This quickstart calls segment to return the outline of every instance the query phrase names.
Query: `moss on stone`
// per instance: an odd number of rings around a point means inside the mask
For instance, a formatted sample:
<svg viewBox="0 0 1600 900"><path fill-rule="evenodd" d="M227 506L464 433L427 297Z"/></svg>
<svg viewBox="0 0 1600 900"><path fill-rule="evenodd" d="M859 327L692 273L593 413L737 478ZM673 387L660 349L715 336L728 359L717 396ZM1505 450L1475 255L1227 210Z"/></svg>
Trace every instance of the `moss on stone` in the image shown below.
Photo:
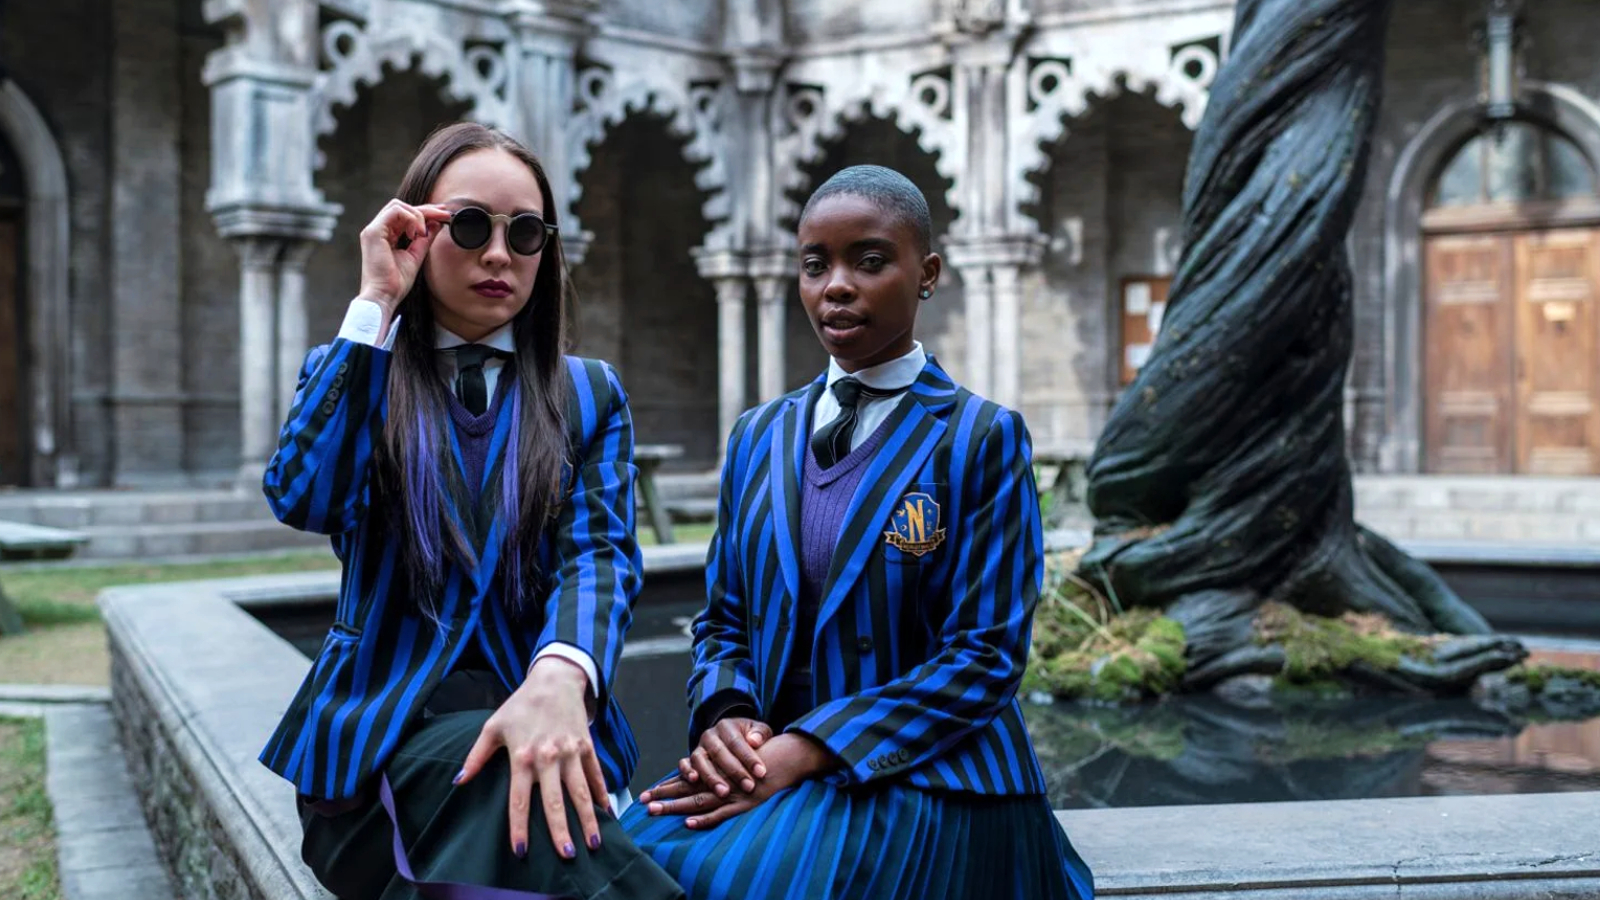
<svg viewBox="0 0 1600 900"><path fill-rule="evenodd" d="M1542 693L1554 679L1560 678L1569 680L1585 686L1600 689L1600 671L1543 664L1521 665L1506 671L1505 675L1508 681L1525 686L1534 695Z"/></svg>
<svg viewBox="0 0 1600 900"><path fill-rule="evenodd" d="M1066 612L1056 603L1042 604L1035 626L1035 646L1023 684L1024 691L1042 691L1062 699L1084 699L1106 702L1129 701L1172 692L1185 672L1185 643L1182 625L1151 610L1133 610L1080 629L1073 623L1082 621L1082 612Z"/></svg>
<svg viewBox="0 0 1600 900"><path fill-rule="evenodd" d="M1403 657L1430 658L1438 638L1398 632L1382 615L1347 613L1337 618L1309 615L1285 604L1270 603L1263 606L1255 619L1255 638L1259 645L1275 644L1283 647L1287 660L1281 676L1284 681L1301 685L1328 682L1360 661L1379 670L1395 670Z"/></svg>

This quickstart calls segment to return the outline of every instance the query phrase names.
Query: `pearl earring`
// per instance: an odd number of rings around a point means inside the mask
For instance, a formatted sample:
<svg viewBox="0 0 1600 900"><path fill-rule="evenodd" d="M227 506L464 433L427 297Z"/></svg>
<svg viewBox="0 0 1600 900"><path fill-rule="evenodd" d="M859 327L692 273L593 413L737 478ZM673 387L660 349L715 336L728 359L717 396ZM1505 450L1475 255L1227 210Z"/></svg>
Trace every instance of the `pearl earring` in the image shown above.
<svg viewBox="0 0 1600 900"><path fill-rule="evenodd" d="M931 297L931 291L926 289L925 289L920 292L920 297L923 299L927 299Z"/></svg>

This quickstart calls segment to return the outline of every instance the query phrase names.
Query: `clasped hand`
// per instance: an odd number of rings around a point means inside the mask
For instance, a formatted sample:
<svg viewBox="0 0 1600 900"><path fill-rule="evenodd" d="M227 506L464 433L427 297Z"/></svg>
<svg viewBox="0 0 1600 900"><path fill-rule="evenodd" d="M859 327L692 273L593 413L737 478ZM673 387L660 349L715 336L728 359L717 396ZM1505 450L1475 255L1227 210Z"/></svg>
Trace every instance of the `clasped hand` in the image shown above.
<svg viewBox="0 0 1600 900"><path fill-rule="evenodd" d="M832 765L832 754L818 741L801 734L788 733L774 737L769 725L752 719L730 718L721 720L705 732L693 754L679 762L679 774L640 795L650 815L687 815L686 826L692 829L709 829L761 804L779 792L828 770Z"/></svg>

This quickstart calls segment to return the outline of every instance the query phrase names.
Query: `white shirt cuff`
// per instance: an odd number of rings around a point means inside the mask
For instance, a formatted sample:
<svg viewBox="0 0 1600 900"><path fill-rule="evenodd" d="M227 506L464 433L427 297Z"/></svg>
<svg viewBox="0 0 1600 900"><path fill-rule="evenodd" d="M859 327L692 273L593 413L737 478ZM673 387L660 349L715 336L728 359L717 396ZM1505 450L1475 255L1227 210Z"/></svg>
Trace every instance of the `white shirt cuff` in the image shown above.
<svg viewBox="0 0 1600 900"><path fill-rule="evenodd" d="M577 646L561 642L553 642L537 653L529 669L530 674L534 665L547 656L555 656L568 661L580 667L588 678L589 692L588 696L591 724L594 717L594 707L597 703L598 695L598 668L590 655Z"/></svg>
<svg viewBox="0 0 1600 900"><path fill-rule="evenodd" d="M352 300L337 337L351 341L365 344L386 350L392 350L395 336L400 320L399 316L393 319L381 343L379 341L379 333L383 327L385 315L383 308L375 302L358 297Z"/></svg>

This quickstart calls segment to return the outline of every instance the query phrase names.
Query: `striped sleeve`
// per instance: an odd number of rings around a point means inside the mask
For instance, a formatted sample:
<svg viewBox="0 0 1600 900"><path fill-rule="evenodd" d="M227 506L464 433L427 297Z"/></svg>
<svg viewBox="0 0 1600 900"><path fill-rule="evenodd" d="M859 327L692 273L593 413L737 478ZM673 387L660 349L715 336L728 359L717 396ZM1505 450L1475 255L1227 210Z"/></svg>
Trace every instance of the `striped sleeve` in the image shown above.
<svg viewBox="0 0 1600 900"><path fill-rule="evenodd" d="M690 747L697 746L700 734L733 705L742 703L759 710L745 597L741 582L733 509L734 472L735 458L750 416L742 416L729 438L720 483L717 528L709 546L706 574L708 604L693 622L692 667L688 688L690 714Z"/></svg>
<svg viewBox="0 0 1600 900"><path fill-rule="evenodd" d="M536 653L557 642L573 645L595 660L599 676L597 709L604 709L621 657L624 638L632 623L632 607L641 586L642 559L634 535L636 465L633 461L634 443L627 396L613 368L598 361L569 359L577 409L583 420L581 432L590 436L574 466L571 493L557 514L554 527L555 567Z"/></svg>
<svg viewBox="0 0 1600 900"><path fill-rule="evenodd" d="M265 471L262 487L273 513L281 522L301 530L330 535L344 533L356 527L366 507L370 466L383 428L390 353L359 342L337 338L333 343L312 349L302 367L294 399L276 451Z"/></svg>
<svg viewBox="0 0 1600 900"><path fill-rule="evenodd" d="M827 702L789 726L821 741L843 762L843 770L832 777L851 784L900 775L932 762L975 731L985 727L1013 700L1025 668L1031 620L1043 580L1042 531L1031 467L1031 446L1020 415L1000 409L967 464L958 529L952 529L951 542L961 548L951 575L951 609L938 634L938 649L927 662L884 684Z"/></svg>

